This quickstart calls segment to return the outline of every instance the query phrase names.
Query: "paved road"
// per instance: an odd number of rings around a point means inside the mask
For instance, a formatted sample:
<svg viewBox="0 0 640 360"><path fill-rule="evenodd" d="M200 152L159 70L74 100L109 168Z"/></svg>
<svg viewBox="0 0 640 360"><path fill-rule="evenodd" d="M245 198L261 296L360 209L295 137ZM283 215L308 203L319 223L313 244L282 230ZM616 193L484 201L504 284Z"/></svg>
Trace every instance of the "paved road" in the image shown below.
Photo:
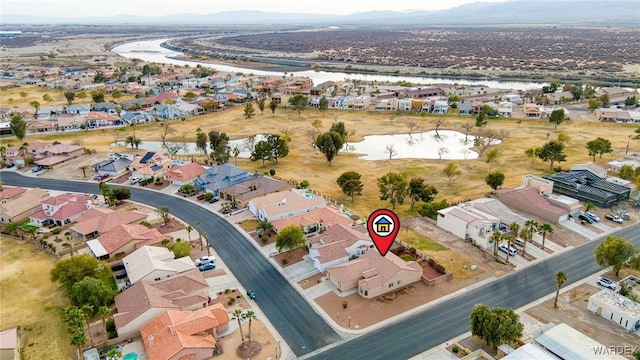
<svg viewBox="0 0 640 360"><path fill-rule="evenodd" d="M236 277L245 288L254 290L260 307L295 354L301 356L339 340L339 336L289 283L233 226L201 206L185 199L141 188L131 188L132 200L147 204L154 207L168 205L172 213L191 224L200 220L203 232L207 232L212 246L223 259ZM14 172L2 171L0 177L5 185L45 188L55 190L100 194L96 183L47 179L35 177L26 177Z"/></svg>
<svg viewBox="0 0 640 360"><path fill-rule="evenodd" d="M346 342L313 356L312 359L336 359L348 353L350 360L363 359L407 359L459 335L469 331L469 315L476 304L485 304L496 307L518 308L555 291L556 287L553 275L561 268L568 274L568 280L565 286L580 280L600 270L593 257L593 250L600 241L593 241L587 244L516 272L424 311L402 321ZM622 237L640 247L640 223L610 234Z"/></svg>

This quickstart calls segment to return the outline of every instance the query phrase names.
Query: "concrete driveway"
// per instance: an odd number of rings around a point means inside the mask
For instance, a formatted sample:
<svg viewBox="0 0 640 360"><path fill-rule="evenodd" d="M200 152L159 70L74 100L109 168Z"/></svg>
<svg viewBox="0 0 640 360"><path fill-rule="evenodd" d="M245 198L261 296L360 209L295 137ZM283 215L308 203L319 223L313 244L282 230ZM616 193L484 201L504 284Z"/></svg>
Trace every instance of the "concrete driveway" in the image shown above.
<svg viewBox="0 0 640 360"><path fill-rule="evenodd" d="M597 238L600 234L588 229L580 224L576 223L573 219L569 219L560 223L561 226L581 235L590 240Z"/></svg>

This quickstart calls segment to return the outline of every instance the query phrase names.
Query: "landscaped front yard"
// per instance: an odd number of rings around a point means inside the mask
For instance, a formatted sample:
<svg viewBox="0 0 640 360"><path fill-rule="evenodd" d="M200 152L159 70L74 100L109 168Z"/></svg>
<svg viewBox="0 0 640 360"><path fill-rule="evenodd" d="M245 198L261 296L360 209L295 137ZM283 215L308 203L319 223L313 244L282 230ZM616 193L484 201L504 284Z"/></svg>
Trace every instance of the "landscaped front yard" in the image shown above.
<svg viewBox="0 0 640 360"><path fill-rule="evenodd" d="M22 339L22 359L34 359L67 360L74 357L74 349L70 344L70 337L62 318L62 309L68 305L68 300L63 292L49 280L49 274L54 265L51 257L30 243L26 243L3 235L0 244L0 323L3 329L19 325L23 328Z"/></svg>

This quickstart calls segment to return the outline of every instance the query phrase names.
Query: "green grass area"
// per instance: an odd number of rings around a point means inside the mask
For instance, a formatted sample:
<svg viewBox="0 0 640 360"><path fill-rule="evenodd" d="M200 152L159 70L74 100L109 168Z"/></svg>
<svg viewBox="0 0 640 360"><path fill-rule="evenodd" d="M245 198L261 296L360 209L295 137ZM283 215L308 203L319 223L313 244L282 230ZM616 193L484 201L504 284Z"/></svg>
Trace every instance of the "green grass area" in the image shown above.
<svg viewBox="0 0 640 360"><path fill-rule="evenodd" d="M405 230L407 231L402 231L399 235L402 241L408 244L413 247L419 251L440 251L447 250L447 248L428 238L421 236L410 230Z"/></svg>
<svg viewBox="0 0 640 360"><path fill-rule="evenodd" d="M27 232L35 230L39 229L37 228L39 227L35 226L29 224L29 220L24 220L26 221L21 222L19 226L19 228Z"/></svg>

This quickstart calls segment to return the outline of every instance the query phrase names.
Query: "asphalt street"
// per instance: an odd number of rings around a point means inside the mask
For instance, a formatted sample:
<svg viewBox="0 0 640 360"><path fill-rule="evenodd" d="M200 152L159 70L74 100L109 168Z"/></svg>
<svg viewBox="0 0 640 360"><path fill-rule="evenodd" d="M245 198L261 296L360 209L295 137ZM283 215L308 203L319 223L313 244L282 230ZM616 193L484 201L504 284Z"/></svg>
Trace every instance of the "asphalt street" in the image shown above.
<svg viewBox="0 0 640 360"><path fill-rule="evenodd" d="M509 275L397 322L348 341L343 341L290 285L235 228L199 205L177 197L138 188L132 188L132 200L154 206L170 205L171 213L192 224L199 220L202 224L202 230L208 233L212 245L225 260L235 275L245 288L254 290L260 306L297 356L301 356L327 346L311 359L407 359L459 335L469 331L469 315L476 304L485 304L495 307L518 308L556 291L554 275L560 268L568 274L566 286L600 271L592 253L599 241L592 241L573 250L568 251ZM24 177L12 172L2 172L1 177L4 184L46 188L55 190L99 193L95 183L66 181ZM640 247L640 223L610 234L625 238Z"/></svg>
<svg viewBox="0 0 640 360"><path fill-rule="evenodd" d="M253 290L256 295L256 300L263 311L297 357L303 355L340 340L339 336L289 283L247 240L240 232L229 223L198 204L181 198L137 187L131 187L131 200L155 207L168 205L172 214L194 226L196 221L200 221L202 230L207 233L212 246L225 262L244 288ZM53 190L100 194L97 183L93 182L58 180L23 176L13 172L4 171L0 173L0 178L5 185L36 187Z"/></svg>

